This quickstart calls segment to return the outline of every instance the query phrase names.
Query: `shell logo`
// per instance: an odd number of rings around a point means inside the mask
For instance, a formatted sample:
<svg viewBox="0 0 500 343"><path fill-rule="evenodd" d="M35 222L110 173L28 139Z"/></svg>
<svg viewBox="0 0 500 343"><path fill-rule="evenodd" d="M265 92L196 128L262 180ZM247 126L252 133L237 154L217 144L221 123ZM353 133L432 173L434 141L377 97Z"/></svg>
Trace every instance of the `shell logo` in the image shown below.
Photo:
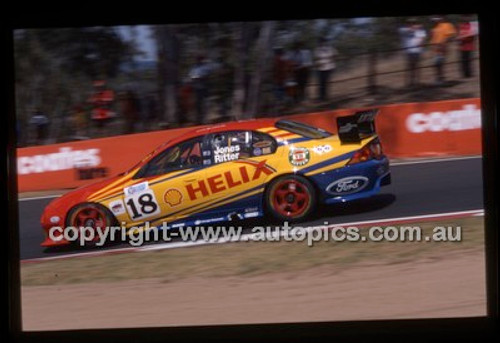
<svg viewBox="0 0 500 343"><path fill-rule="evenodd" d="M178 206L182 201L183 196L181 192L177 189L170 189L165 192L164 197L164 201L169 205L172 207Z"/></svg>

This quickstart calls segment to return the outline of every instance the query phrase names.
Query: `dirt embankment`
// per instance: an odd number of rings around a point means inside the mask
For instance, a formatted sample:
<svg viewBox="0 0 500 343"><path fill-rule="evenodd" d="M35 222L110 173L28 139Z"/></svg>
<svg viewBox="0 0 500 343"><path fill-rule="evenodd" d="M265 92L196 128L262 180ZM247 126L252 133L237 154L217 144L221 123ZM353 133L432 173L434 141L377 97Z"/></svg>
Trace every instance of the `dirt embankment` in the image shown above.
<svg viewBox="0 0 500 343"><path fill-rule="evenodd" d="M382 265L364 264L345 269L337 270L332 266L321 266L302 271L259 275L247 277L239 276L212 278L196 277L167 282L156 278L118 282L22 287L23 309L23 325L25 330L41 330L89 328L194 325L276 322L316 321L477 316L486 315L484 252L477 250L464 253L444 254L415 262L396 263Z"/></svg>

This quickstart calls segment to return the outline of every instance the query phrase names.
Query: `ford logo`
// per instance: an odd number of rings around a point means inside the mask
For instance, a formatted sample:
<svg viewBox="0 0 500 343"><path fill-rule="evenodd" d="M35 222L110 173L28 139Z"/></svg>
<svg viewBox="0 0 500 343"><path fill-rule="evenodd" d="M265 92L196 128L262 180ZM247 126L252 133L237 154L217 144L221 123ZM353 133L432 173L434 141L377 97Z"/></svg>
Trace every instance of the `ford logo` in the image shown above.
<svg viewBox="0 0 500 343"><path fill-rule="evenodd" d="M358 192L365 188L369 184L369 179L363 176L354 176L352 177L348 177L337 180L328 185L326 189L327 192L336 195L342 195L354 193Z"/></svg>

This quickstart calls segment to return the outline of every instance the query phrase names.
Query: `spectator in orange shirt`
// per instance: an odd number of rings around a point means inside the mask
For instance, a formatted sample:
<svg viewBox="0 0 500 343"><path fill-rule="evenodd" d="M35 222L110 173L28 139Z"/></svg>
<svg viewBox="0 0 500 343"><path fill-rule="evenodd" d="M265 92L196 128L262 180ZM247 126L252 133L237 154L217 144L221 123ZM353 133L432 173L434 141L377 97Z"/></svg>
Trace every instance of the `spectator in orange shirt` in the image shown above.
<svg viewBox="0 0 500 343"><path fill-rule="evenodd" d="M462 74L464 78L468 78L473 76L472 65L471 61L473 52L475 50L477 31L477 22L474 22L472 16L464 15L461 19L459 26L459 31L458 38L460 51L460 55Z"/></svg>
<svg viewBox="0 0 500 343"><path fill-rule="evenodd" d="M432 48L434 52L434 63L436 70L436 84L442 84L445 80L444 73L445 75L444 67L450 42L453 40L456 34L456 30L452 23L446 21L443 17L435 17L431 20L436 23L432 31L431 43L433 46Z"/></svg>

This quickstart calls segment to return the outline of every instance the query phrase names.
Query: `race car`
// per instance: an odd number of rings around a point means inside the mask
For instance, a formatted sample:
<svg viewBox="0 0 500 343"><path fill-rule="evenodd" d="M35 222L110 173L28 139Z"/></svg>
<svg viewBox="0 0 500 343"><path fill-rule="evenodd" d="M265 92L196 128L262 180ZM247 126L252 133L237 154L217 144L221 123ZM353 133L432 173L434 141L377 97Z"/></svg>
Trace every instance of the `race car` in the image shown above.
<svg viewBox="0 0 500 343"><path fill-rule="evenodd" d="M388 160L383 152L379 137L376 133L374 119L378 109L357 112L351 115L337 118L338 133L334 134L322 129L288 119L261 119L229 123L195 129L181 136L170 139L152 152L136 165L124 173L70 192L52 201L44 210L41 221L46 238L41 245L46 248L72 243L60 237L52 240L48 234L51 227L100 228L121 224L127 230L142 228L148 223L150 227L169 228L200 225L263 216L271 216L281 221L297 222L306 218L322 203L329 204L369 197L379 192L381 186L389 184L391 180Z"/></svg>

